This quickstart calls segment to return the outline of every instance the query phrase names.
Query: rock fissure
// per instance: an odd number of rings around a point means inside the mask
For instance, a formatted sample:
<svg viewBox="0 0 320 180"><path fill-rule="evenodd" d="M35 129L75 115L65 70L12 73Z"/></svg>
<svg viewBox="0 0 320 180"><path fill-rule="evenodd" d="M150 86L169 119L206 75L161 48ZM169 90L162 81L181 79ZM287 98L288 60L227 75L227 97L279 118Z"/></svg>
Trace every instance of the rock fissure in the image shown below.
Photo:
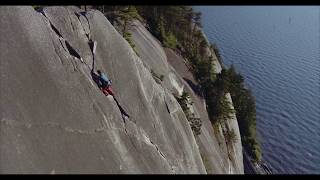
<svg viewBox="0 0 320 180"><path fill-rule="evenodd" d="M127 135L133 147L137 150L139 150L136 146L135 144L130 137L132 137L146 144L148 144L149 143L142 140L136 135L127 131L125 127L124 131L122 128L108 127L109 128L103 127L97 128L93 130L86 130L74 129L70 127L65 127L60 124L55 123L51 122L41 124L21 123L14 120L8 120L2 119L0 122L4 124L5 125L13 127L23 127L28 129L33 128L40 128L47 127L56 128L64 131L64 132L76 134L87 135L92 135L109 131L117 131L122 132ZM150 141L148 137L144 134L144 135L155 148L158 153L164 158L171 168L174 173L174 170L164 155L159 149L157 145Z"/></svg>
<svg viewBox="0 0 320 180"><path fill-rule="evenodd" d="M73 14L75 14L79 21L81 26L83 29L83 30L85 33L88 40L88 41L91 40L90 27L89 21L88 20L84 14L83 16L80 12L80 14L76 12ZM90 32L87 33L85 28L80 19L80 16L84 17L86 20L88 24L88 31Z"/></svg>
<svg viewBox="0 0 320 180"><path fill-rule="evenodd" d="M69 54L76 58L81 60L81 62L83 62L82 58L70 44L67 40L65 40L61 34L57 29L51 22L47 17L45 14L45 12L41 11L41 13L48 21L52 30L53 30L58 37L62 46L64 50L66 50L63 45L61 41L62 40L63 40L68 50ZM124 116L128 117L129 120L129 116L120 105L116 98L114 97L113 97L121 113L122 118L125 124L125 118ZM91 38L90 31L90 25L88 20L86 16L84 14L84 16L88 23L89 32L87 36L88 43L92 41L90 38ZM92 62L93 60L93 65L92 69L94 69L94 55L93 49L90 48L90 49L93 56ZM77 14L75 13L82 27L83 28L84 28ZM75 71L77 71L76 65L72 63ZM73 23L72 25L71 23L73 29L74 31ZM69 18L71 22L72 23L70 16ZM60 58L61 63L63 64L61 60ZM127 132L126 128L125 131ZM55 50L56 52L56 49Z"/></svg>
<svg viewBox="0 0 320 180"><path fill-rule="evenodd" d="M182 75L172 70L168 70L168 65L165 61L168 55L162 52L164 50L154 37L139 23L132 27L132 39L142 57L137 56L129 45L106 18L103 13L96 10L85 12L74 6L69 7L43 7L43 13L34 11L32 7L1 7L0 13L3 18L0 22L3 39L7 40L1 47L4 51L0 54L3 66L1 75L5 85L1 90L2 114L0 121L2 142L0 154L3 160L0 170L4 172L43 172L45 166L57 170L58 166L66 172L122 173L206 173L199 152L185 119L182 109L174 97ZM215 140L211 136L210 127L204 131L203 136L199 136L201 148L207 151L208 162L214 168L212 172L227 173L229 167L234 172L240 171L232 163L228 166L226 153L215 147ZM116 91L115 96L104 96L99 87L99 75L95 73L98 68L110 75L110 79L118 80L113 85ZM162 74L169 74L160 85L152 77L151 68ZM23 149L24 147L37 148L35 152ZM10 76L10 70L15 69L16 76ZM13 152L14 148L20 148L21 152ZM54 92L58 90L59 94L56 98ZM215 152L209 152L208 148L213 148ZM32 101L35 97L39 102ZM194 111L198 113L197 105ZM7 34L11 39L5 38ZM170 76L174 72L176 76ZM53 152L48 154L42 152Z"/></svg>
<svg viewBox="0 0 320 180"><path fill-rule="evenodd" d="M62 35L58 30L52 23L48 17L46 16L44 11L39 12L44 15L43 16L48 20L48 21L50 25L49 27L54 31L61 43L62 44L61 39L62 40L63 40L66 45L68 51L67 52L76 59L79 59L83 64L84 62L82 58L79 54L70 44ZM66 50L64 46L63 45L61 46ZM72 24L72 21L71 22Z"/></svg>
<svg viewBox="0 0 320 180"><path fill-rule="evenodd" d="M147 135L144 131L142 131L142 135L144 136L146 143L154 147L159 154L171 168L172 171L175 172L172 165L171 164L159 148Z"/></svg>
<svg viewBox="0 0 320 180"><path fill-rule="evenodd" d="M175 172L172 165L171 164L162 152L155 143L152 142L154 141L152 141L146 136L149 140L149 141L155 148L160 155L162 157L163 157L170 167L173 173Z"/></svg>
<svg viewBox="0 0 320 180"><path fill-rule="evenodd" d="M90 32L91 32L90 28L90 24L88 18L86 16L86 12L81 13L79 14L75 12L75 14L78 20L79 21L81 26L86 34L87 39L92 55L92 70L94 70L94 63L95 59L94 58L95 54L94 49L94 44L91 49L90 45L90 42L94 43L94 41L92 41L91 37L92 37ZM125 126L126 122L125 124L126 117L125 119L126 116L129 121L130 119L128 114L127 114L119 103L117 99L116 99L114 95L113 98L117 105L121 113L121 116L123 120ZM88 25L88 32L89 30L88 34L86 33L80 19L81 14L87 21ZM126 126L125 128L125 132L127 132Z"/></svg>
<svg viewBox="0 0 320 180"><path fill-rule="evenodd" d="M88 31L89 31L88 35L88 39L91 39L91 32L90 34L91 31L90 24L88 19L86 15L86 14L85 10L84 12L82 12L79 14L83 16L84 18L85 16L86 21L87 19L88 25Z"/></svg>
<svg viewBox="0 0 320 180"><path fill-rule="evenodd" d="M71 13L70 15L69 10L67 10L69 14L69 17L68 15L72 29L73 33L74 32L76 31L72 20L71 17Z"/></svg>
<svg viewBox="0 0 320 180"><path fill-rule="evenodd" d="M8 126L13 127L23 127L28 129L33 128L40 128L47 127L56 128L62 130L66 132L71 133L86 135L92 135L98 133L100 133L112 130L122 132L128 135L137 139L141 139L139 137L132 133L129 133L125 130L121 128L111 127L107 127L103 126L92 130L86 130L76 129L56 123L52 122L43 123L39 124L31 123L22 123L15 120L13 120L1 119L0 122L1 123Z"/></svg>

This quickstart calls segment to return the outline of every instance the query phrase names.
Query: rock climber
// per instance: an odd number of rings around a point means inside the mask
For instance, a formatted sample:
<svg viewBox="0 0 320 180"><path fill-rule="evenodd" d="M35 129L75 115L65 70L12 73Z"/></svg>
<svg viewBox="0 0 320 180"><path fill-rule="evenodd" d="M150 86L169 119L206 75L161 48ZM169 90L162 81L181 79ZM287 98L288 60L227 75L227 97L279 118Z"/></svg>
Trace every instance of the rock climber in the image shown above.
<svg viewBox="0 0 320 180"><path fill-rule="evenodd" d="M99 86L103 93L107 96L109 94L113 96L114 94L111 88L111 83L112 81L108 79L107 75L104 73L100 71L102 70L97 70L97 71L99 75Z"/></svg>

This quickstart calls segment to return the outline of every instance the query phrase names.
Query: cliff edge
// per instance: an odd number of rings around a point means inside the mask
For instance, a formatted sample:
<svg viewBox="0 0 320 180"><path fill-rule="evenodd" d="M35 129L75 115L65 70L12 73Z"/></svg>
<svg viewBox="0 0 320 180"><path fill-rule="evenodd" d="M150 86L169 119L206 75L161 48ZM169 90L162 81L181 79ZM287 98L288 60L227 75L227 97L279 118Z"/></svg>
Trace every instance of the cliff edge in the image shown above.
<svg viewBox="0 0 320 180"><path fill-rule="evenodd" d="M237 148L234 153L238 158L231 164L226 151L217 144L212 127L205 114L205 106L200 99L196 100L196 95L183 78L177 69L169 63L168 54L154 37L138 22L132 28L133 36L138 49L139 57L133 50L125 39L121 36L100 11L92 10L86 12L74 7L47 7L38 12L31 7L0 7L0 63L1 80L0 97L0 124L0 173L166 173L243 173L242 152L241 157ZM202 130L202 134L198 137L193 134L188 121L174 94L180 94L183 88L189 89L197 102L194 109L205 121ZM112 81L112 87L116 96L104 96L96 85L92 72L98 69L106 72ZM165 76L162 83L156 82L150 70ZM94 40L97 44L94 54L91 44Z"/></svg>

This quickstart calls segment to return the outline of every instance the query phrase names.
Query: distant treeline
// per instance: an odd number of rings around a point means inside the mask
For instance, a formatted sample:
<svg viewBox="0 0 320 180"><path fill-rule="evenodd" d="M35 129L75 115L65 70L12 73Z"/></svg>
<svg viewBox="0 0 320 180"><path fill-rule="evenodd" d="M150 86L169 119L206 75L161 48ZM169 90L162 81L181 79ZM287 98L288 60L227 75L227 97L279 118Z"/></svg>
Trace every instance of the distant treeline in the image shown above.
<svg viewBox="0 0 320 180"><path fill-rule="evenodd" d="M139 19L156 38L166 47L173 49L187 59L189 64L190 70L194 75L200 86L204 97L206 101L209 117L213 125L218 123L222 123L230 118L230 114L232 111L229 107L225 98L225 93L230 92L233 102L242 138L242 143L251 154L253 158L257 161L261 160L261 152L259 144L256 138L256 111L254 98L249 90L245 88L243 76L236 72L233 66L228 69L224 68L220 74L215 74L214 58L208 55L208 50L216 53L220 64L222 61L218 49L214 44L208 44L201 31L201 12L195 12L190 6L93 6L104 13L111 23L122 24L123 35L126 35L126 30L129 23L132 19Z"/></svg>

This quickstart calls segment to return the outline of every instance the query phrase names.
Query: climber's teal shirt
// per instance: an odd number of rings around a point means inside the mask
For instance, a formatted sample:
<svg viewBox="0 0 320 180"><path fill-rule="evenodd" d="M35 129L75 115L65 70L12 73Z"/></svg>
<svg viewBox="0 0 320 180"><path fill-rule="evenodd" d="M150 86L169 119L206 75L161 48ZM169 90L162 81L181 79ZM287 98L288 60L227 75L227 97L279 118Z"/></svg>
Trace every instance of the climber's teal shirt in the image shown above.
<svg viewBox="0 0 320 180"><path fill-rule="evenodd" d="M101 77L102 81L102 85L103 84L107 83L107 85L110 85L110 82L106 74L105 73L101 73L100 79Z"/></svg>

